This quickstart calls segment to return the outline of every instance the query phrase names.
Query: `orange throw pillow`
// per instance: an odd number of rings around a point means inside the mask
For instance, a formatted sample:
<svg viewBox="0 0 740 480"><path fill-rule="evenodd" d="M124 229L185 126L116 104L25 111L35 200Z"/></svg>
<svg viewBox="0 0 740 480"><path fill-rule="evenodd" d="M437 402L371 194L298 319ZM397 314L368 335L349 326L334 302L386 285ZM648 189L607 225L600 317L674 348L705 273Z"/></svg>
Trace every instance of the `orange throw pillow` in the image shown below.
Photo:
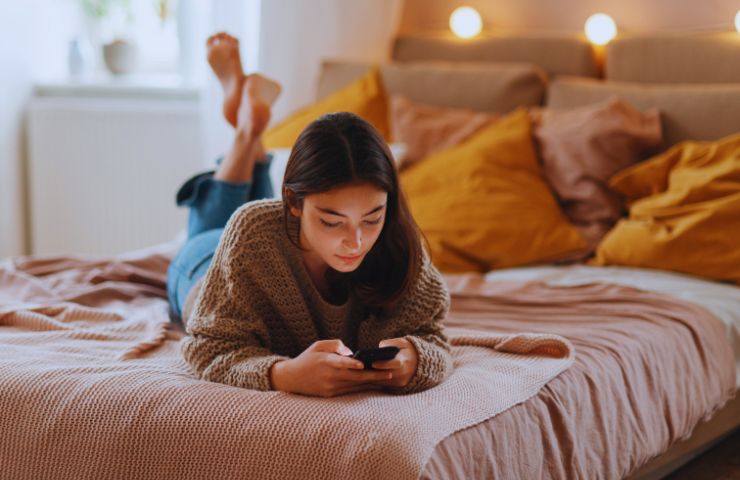
<svg viewBox="0 0 740 480"><path fill-rule="evenodd" d="M422 162L401 173L401 183L414 217L429 242L433 261L442 271L453 272L476 271L483 272L498 268L556 261L585 249L587 244L577 229L569 224L545 181L535 153L527 110L521 108L482 129L460 145L431 155Z"/></svg>
<svg viewBox="0 0 740 480"><path fill-rule="evenodd" d="M400 168L406 168L420 161L429 154L457 145L489 123L498 119L500 115L493 113L477 112L473 110L439 107L414 102L401 95L390 96L390 127L393 141L404 144L405 148L403 156L398 160Z"/></svg>
<svg viewBox="0 0 740 480"><path fill-rule="evenodd" d="M629 218L621 220L599 245L596 257L590 263L597 265L623 265L670 270L740 284L740 146L740 133L714 142L684 142L662 154L617 174L610 182L611 187L624 194L630 206Z"/></svg>
<svg viewBox="0 0 740 480"><path fill-rule="evenodd" d="M266 148L291 148L300 134L308 124L324 114L339 111L346 111L354 113L362 117L374 126L387 141L389 136L387 99L378 68L374 67L369 70L367 74L327 97L309 106L299 110L266 131L263 136L263 141Z"/></svg>

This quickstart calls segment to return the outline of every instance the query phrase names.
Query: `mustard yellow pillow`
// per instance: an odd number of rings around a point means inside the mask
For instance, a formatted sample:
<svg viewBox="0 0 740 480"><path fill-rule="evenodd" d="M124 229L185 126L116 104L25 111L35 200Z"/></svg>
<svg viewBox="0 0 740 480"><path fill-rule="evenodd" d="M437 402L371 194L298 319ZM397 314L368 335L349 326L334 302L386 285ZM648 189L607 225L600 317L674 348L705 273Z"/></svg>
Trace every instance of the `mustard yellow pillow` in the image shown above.
<svg viewBox="0 0 740 480"><path fill-rule="evenodd" d="M459 145L431 155L422 162L401 173L401 182L413 215L429 242L433 260L440 270L451 272L480 271L512 266L554 261L584 250L588 246L578 231L567 222L547 184L537 160L532 140L529 117L525 109L519 109L484 128Z"/></svg>
<svg viewBox="0 0 740 480"><path fill-rule="evenodd" d="M374 126L382 134L385 139L389 141L389 133L387 97L384 90L381 77L377 67L373 67L364 76L325 98L311 105L299 110L266 131L263 136L264 145L268 148L291 148L295 141L306 126L321 115L337 111L349 111L362 117Z"/></svg>
<svg viewBox="0 0 740 480"><path fill-rule="evenodd" d="M620 172L610 180L610 186L625 195L629 208L629 217L620 221L607 235L598 247L596 256L590 263L598 265L614 264L671 270L709 278L740 283L740 169L740 133L714 142L684 142L649 160Z"/></svg>

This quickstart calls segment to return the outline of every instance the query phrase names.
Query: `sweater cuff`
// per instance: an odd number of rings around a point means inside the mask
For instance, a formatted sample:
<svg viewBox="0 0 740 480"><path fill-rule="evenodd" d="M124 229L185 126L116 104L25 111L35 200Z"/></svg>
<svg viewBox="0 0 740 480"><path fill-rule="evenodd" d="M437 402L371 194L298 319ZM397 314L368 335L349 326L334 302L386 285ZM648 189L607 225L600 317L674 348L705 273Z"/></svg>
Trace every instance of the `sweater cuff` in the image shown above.
<svg viewBox="0 0 740 480"><path fill-rule="evenodd" d="M285 360L289 360L290 357L275 355L260 357L253 357L240 362L233 367L233 372L236 382L239 386L244 388L264 391L268 391L272 390L270 379L270 369L276 363Z"/></svg>
<svg viewBox="0 0 740 480"><path fill-rule="evenodd" d="M404 394L420 392L435 386L442 382L452 372L452 358L448 347L444 347L432 342L417 336L409 335L404 338L411 342L417 352L418 358L417 369L407 385L405 387L392 389L392 393Z"/></svg>

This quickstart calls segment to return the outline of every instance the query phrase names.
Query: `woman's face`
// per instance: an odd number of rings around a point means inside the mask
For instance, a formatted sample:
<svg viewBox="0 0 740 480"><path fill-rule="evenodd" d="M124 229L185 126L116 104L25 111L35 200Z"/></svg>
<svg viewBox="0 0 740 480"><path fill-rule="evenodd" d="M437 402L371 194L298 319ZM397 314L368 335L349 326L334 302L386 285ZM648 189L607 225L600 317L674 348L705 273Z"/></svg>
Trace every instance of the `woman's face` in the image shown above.
<svg viewBox="0 0 740 480"><path fill-rule="evenodd" d="M309 195L304 198L303 209L291 207L291 213L301 219L300 239L301 247L307 250L308 260L315 265L320 261L340 272L350 272L358 268L364 258L376 242L383 228L386 212L387 192L367 183L333 189L323 193Z"/></svg>

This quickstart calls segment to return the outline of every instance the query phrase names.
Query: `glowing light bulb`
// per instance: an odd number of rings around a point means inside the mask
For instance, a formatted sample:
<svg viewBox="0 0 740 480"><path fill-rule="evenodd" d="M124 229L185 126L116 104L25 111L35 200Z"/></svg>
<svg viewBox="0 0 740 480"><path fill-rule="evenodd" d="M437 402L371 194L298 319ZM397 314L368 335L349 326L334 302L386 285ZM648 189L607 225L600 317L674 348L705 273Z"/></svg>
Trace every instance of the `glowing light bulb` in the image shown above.
<svg viewBox="0 0 740 480"><path fill-rule="evenodd" d="M740 34L740 11L739 9L735 17L735 25L736 29Z"/></svg>
<svg viewBox="0 0 740 480"><path fill-rule="evenodd" d="M585 23L585 32L589 41L597 45L605 45L616 36L617 31L617 27L613 19L609 16L603 13L597 13L588 18Z"/></svg>
<svg viewBox="0 0 740 480"><path fill-rule="evenodd" d="M449 23L451 29L456 36L463 38L470 38L479 34L482 29L482 22L481 17L477 11L471 7L464 6L455 9L451 14Z"/></svg>

